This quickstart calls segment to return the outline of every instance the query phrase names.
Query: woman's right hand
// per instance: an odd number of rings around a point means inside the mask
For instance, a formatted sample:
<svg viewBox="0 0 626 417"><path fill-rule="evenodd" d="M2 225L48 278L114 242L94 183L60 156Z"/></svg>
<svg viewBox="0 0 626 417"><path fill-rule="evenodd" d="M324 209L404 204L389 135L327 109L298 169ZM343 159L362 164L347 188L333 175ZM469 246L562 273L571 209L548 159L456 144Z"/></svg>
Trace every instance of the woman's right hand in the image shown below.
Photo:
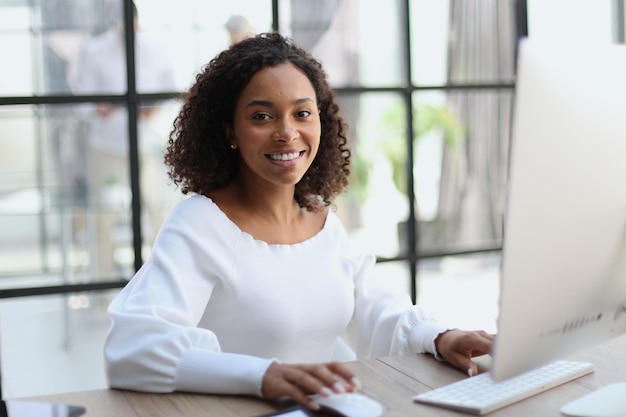
<svg viewBox="0 0 626 417"><path fill-rule="evenodd" d="M263 377L261 393L264 398L274 400L287 397L313 410L318 410L319 406L309 396L313 394L318 394L322 396L328 396L334 393L353 392L360 388L360 382L346 366L338 362L333 362L322 364L283 364L276 362L270 365Z"/></svg>

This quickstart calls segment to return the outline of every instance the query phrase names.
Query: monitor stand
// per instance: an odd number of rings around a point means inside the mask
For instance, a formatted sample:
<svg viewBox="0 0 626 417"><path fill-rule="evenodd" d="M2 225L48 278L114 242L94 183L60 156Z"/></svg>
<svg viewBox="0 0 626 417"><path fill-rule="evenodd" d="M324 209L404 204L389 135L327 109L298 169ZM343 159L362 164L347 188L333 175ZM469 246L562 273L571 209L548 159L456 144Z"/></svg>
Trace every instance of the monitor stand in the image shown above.
<svg viewBox="0 0 626 417"><path fill-rule="evenodd" d="M626 382L624 383L615 383L608 385L569 403L563 406L560 411L564 415L572 417L621 417L626 416Z"/></svg>

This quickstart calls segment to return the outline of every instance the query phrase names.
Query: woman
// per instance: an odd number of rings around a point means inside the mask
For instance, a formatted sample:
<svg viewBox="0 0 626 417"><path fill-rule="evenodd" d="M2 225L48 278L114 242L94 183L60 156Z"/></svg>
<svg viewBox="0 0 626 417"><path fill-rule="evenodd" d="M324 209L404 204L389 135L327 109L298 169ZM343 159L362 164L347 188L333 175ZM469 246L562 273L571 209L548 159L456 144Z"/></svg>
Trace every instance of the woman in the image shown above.
<svg viewBox="0 0 626 417"><path fill-rule="evenodd" d="M470 357L490 352L492 338L487 333L445 329L428 318L408 297L369 286L366 277L375 260L372 255L355 253L343 226L330 208L333 200L348 183L350 157L343 122L321 65L303 50L277 33L257 35L234 45L214 58L198 76L174 125L165 158L171 179L186 194L194 194L175 207L159 232L149 259L110 305L112 327L105 343L107 373L111 387L156 392L182 391L257 395L269 399L288 397L315 410L317 406L309 395L357 390L359 381L334 355L335 347L349 331L358 357L430 352L471 374L477 371Z"/></svg>

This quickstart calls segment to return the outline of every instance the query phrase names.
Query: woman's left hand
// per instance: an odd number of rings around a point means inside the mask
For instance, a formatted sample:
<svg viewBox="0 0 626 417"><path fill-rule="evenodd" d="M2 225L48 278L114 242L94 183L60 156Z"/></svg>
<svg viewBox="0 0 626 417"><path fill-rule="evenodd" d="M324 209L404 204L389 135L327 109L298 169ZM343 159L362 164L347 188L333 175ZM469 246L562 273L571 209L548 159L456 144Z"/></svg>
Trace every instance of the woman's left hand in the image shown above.
<svg viewBox="0 0 626 417"><path fill-rule="evenodd" d="M453 329L442 333L436 338L435 343L438 354L449 363L465 372L470 376L475 376L478 372L478 366L470 359L473 357L491 353L494 336L482 330L472 331Z"/></svg>

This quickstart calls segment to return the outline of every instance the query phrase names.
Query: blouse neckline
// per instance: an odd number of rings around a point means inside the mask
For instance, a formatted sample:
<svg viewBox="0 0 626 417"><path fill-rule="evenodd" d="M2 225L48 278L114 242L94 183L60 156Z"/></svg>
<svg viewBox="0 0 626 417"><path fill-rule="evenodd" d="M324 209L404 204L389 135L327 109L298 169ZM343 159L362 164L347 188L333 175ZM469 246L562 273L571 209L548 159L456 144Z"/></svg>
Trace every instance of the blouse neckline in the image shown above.
<svg viewBox="0 0 626 417"><path fill-rule="evenodd" d="M307 244L316 240L325 232L327 228L331 210L328 210L323 226L319 231L310 237L299 242L287 244L288 243L281 243L271 244L263 240L254 238L250 233L244 231L234 222L227 215L211 198L203 195L197 195L206 198L209 202L230 227L236 231L236 232L250 241L262 245L270 247L295 247L301 245Z"/></svg>

